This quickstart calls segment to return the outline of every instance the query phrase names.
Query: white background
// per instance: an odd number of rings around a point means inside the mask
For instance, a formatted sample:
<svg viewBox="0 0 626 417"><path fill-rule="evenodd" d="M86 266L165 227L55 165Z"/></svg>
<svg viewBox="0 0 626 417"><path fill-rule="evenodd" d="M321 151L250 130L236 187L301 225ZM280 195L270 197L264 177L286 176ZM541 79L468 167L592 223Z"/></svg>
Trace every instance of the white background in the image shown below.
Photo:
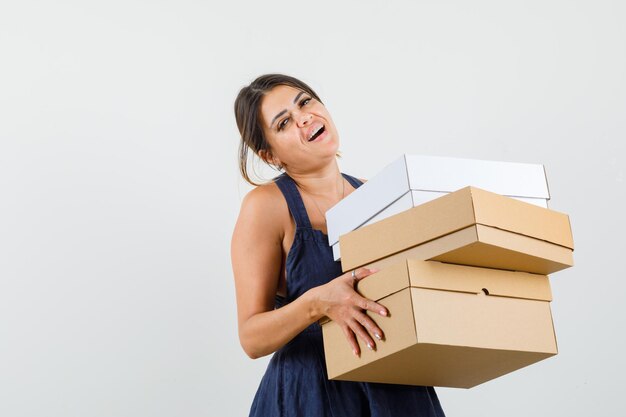
<svg viewBox="0 0 626 417"><path fill-rule="evenodd" d="M230 236L246 186L237 171L238 135L231 106L239 89L264 72L283 72L303 79L321 94L342 135L343 171L368 178L403 153L425 154L546 164L552 196L551 208L570 213L576 245L574 268L554 274L552 306L560 355L470 390L437 389L448 416L568 416L615 415L623 406L625 330L624 285L626 90L626 7L623 1L316 1L213 2L209 1L18 1L0 3L0 416L77 416L245 416L268 359L250 360L240 348L237 336L233 279L229 259Z"/></svg>

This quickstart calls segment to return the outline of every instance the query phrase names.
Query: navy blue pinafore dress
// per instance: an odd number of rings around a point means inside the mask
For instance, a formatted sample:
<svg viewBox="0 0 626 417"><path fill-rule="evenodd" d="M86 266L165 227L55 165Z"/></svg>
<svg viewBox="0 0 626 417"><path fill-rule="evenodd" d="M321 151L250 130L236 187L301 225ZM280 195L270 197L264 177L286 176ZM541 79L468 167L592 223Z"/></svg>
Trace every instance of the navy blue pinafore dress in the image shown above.
<svg viewBox="0 0 626 417"><path fill-rule="evenodd" d="M328 380L323 349L321 326L317 323L313 323L274 354L263 377L251 407L250 416L261 417L443 417L444 413L433 387L429 387ZM292 301L311 288L324 284L342 274L340 262L334 261L328 238L323 232L312 228L303 201L294 181L284 173L275 180L285 198L296 225L295 238L286 260L287 295L283 298L277 297L276 309ZM356 189L363 182L343 173L344 178Z"/></svg>

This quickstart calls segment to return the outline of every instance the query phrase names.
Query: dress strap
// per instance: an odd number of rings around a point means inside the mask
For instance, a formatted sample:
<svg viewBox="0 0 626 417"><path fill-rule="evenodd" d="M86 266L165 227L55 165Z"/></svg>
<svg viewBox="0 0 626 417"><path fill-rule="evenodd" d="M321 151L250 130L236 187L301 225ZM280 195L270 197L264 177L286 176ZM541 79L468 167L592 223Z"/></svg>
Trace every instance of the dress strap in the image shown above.
<svg viewBox="0 0 626 417"><path fill-rule="evenodd" d="M300 193L293 179L285 173L275 179L275 182L283 194L287 202L289 210L298 228L311 228L311 224L303 201Z"/></svg>
<svg viewBox="0 0 626 417"><path fill-rule="evenodd" d="M355 189L363 185L363 182L357 178L354 177L347 174L342 173L343 176Z"/></svg>

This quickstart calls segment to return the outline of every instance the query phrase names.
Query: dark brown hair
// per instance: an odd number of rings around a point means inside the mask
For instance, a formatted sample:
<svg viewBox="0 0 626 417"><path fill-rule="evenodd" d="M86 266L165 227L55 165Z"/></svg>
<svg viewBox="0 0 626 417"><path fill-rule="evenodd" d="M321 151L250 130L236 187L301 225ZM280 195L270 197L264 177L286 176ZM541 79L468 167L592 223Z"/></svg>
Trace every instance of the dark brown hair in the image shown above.
<svg viewBox="0 0 626 417"><path fill-rule="evenodd" d="M234 103L234 109L237 126L241 136L239 151L239 165L240 171L244 179L249 183L253 185L261 185L250 178L248 170L249 158L249 152L250 148L258 157L260 151L271 151L268 143L262 129L260 113L261 102L264 96L275 87L281 85L289 86L305 92L309 94L315 99L321 102L317 94L305 83L293 77L281 74L267 74L258 77L249 85L241 89Z"/></svg>

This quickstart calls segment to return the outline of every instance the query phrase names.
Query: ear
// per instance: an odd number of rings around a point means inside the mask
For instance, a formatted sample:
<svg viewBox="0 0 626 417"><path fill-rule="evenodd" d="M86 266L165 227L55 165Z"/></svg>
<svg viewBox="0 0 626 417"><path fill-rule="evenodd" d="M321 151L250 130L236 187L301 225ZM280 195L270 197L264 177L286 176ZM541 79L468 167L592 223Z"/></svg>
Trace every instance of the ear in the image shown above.
<svg viewBox="0 0 626 417"><path fill-rule="evenodd" d="M279 159L273 155L271 151L269 150L260 150L259 153L259 157L266 163L270 165L272 165L278 168L282 167L282 165Z"/></svg>

